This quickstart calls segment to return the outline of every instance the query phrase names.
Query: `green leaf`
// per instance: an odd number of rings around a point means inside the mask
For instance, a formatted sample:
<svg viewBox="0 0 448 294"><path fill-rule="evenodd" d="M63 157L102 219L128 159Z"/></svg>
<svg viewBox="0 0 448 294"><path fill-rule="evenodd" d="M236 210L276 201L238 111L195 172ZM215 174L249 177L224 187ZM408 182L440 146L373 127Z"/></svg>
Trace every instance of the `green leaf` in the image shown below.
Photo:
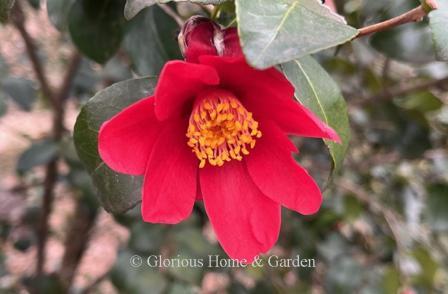
<svg viewBox="0 0 448 294"><path fill-rule="evenodd" d="M54 274L46 274L41 276L33 277L26 277L23 282L27 287L28 289L32 289L37 293L44 293L51 294L62 293L64 292L64 288L60 279Z"/></svg>
<svg viewBox="0 0 448 294"><path fill-rule="evenodd" d="M105 209L112 213L122 213L133 207L141 201L141 177L130 176L117 173L108 168L99 156L97 148L98 140L97 142L98 131L103 122L107 120L127 106L139 100L152 94L155 86L155 78L147 78L133 79L117 83L97 93L94 97L90 99L82 109L76 121L74 132L74 141L80 159L86 167L91 176L96 187L100 202Z"/></svg>
<svg viewBox="0 0 448 294"><path fill-rule="evenodd" d="M170 288L168 294L193 294L197 293L197 291L194 286L188 284L184 284L176 282L172 284L171 283Z"/></svg>
<svg viewBox="0 0 448 294"><path fill-rule="evenodd" d="M5 98L2 94L1 92L0 95L0 117L1 117L5 114L7 110L7 106Z"/></svg>
<svg viewBox="0 0 448 294"><path fill-rule="evenodd" d="M28 2L31 6L32 7L37 10L40 9L41 2L39 1L41 0L28 0Z"/></svg>
<svg viewBox="0 0 448 294"><path fill-rule="evenodd" d="M129 20L136 16L139 12L145 8L153 5L156 4L156 0L127 0L125 5L124 12L125 18Z"/></svg>
<svg viewBox="0 0 448 294"><path fill-rule="evenodd" d="M448 0L439 0L437 1L439 8L429 13L430 26L432 30L432 34L437 58L444 61L448 61Z"/></svg>
<svg viewBox="0 0 448 294"><path fill-rule="evenodd" d="M414 276L415 283L428 289L433 289L433 287L436 276L437 271L439 266L435 259L432 256L430 251L423 247L419 247L412 251L412 256L417 260L420 266L421 270L419 274L415 278ZM445 196L446 198L446 193Z"/></svg>
<svg viewBox="0 0 448 294"><path fill-rule="evenodd" d="M294 85L296 89L296 98L303 104L321 118L323 122L332 127L338 134L342 140L342 144L338 144L327 140L323 140L328 147L333 160L334 167L334 171L339 170L341 166L347 150L350 138L350 130L347 110L345 101L337 84L321 66L312 57L308 56L280 65L283 71L287 77Z"/></svg>
<svg viewBox="0 0 448 294"><path fill-rule="evenodd" d="M164 236L167 230L167 227L154 224L137 221L132 224L130 228L131 234L129 242L129 247L137 252L141 253L145 253L146 255L159 253L159 251L164 241Z"/></svg>
<svg viewBox="0 0 448 294"><path fill-rule="evenodd" d="M22 153L17 163L16 169L18 173L23 173L30 170L31 168L49 163L52 160L56 157L59 151L59 145L52 140L42 140L44 141L37 142L31 145L31 147Z"/></svg>
<svg viewBox="0 0 448 294"><path fill-rule="evenodd" d="M118 256L115 264L110 274L111 280L114 285L119 291L119 293L133 293L137 294L144 293L159 294L166 293L165 289L167 288L168 283L164 274L157 268L151 268L147 262L147 257L141 255L141 266L132 265L131 260L134 260L134 264L140 264L135 262L136 255L130 251L121 251Z"/></svg>
<svg viewBox="0 0 448 294"><path fill-rule="evenodd" d="M192 284L199 284L201 280L204 269L208 264L208 258L212 255L220 255L221 253L216 246L214 246L208 242L202 233L201 230L195 227L185 225L182 227L176 227L172 233L171 242L175 246L177 246L177 252L171 255L174 259L178 254L184 259L196 260L203 259L203 266L195 267L172 267L167 270L171 275L179 280L188 282Z"/></svg>
<svg viewBox="0 0 448 294"><path fill-rule="evenodd" d="M181 59L181 55L176 38L178 28L177 23L157 6L153 6L146 9L139 14L130 22L128 31L123 44L125 50L131 58L136 71L141 75L154 75L158 74L166 61L170 59Z"/></svg>
<svg viewBox="0 0 448 294"><path fill-rule="evenodd" d="M356 36L358 31L344 23L340 16L332 13L327 7L322 5L317 0L236 0L236 9L239 27L239 33L244 53L250 63L255 67L262 69L276 64L285 62L325 49L344 43Z"/></svg>
<svg viewBox="0 0 448 294"><path fill-rule="evenodd" d="M53 25L60 31L66 30L68 23L68 17L72 6L75 0L47 0L47 13L50 20Z"/></svg>
<svg viewBox="0 0 448 294"><path fill-rule="evenodd" d="M37 97L37 93L34 82L30 80L22 78L10 77L3 80L0 85L4 93L5 93L24 110L30 111L34 102L36 101Z"/></svg>
<svg viewBox="0 0 448 294"><path fill-rule="evenodd" d="M157 3L180 2L190 2L204 4L219 4L228 0L127 0L126 3L124 11L125 18L129 20L136 16L139 12L145 8L153 5Z"/></svg>
<svg viewBox="0 0 448 294"><path fill-rule="evenodd" d="M427 112L431 112L439 109L443 106L443 102L429 91L420 91L422 92L413 93L405 97L400 100L397 100L398 105L406 109L411 110L416 110L423 113Z"/></svg>
<svg viewBox="0 0 448 294"><path fill-rule="evenodd" d="M12 8L14 4L15 0L3 0L1 1L0 2L0 22L4 22L8 20L10 11Z"/></svg>
<svg viewBox="0 0 448 294"><path fill-rule="evenodd" d="M77 0L71 8L69 15L69 30L73 41L79 50L88 57L97 62L103 64L113 56L120 47L123 36L123 32L125 24L125 20L121 12L124 6L124 2L120 0L98 0L94 1L86 0Z"/></svg>
<svg viewBox="0 0 448 294"><path fill-rule="evenodd" d="M382 287L385 294L397 294L400 288L400 274L395 267L391 266L390 266L386 268L383 276Z"/></svg>
<svg viewBox="0 0 448 294"><path fill-rule="evenodd" d="M9 72L9 67L4 57L0 54L0 79L2 80L8 76Z"/></svg>
<svg viewBox="0 0 448 294"><path fill-rule="evenodd" d="M427 215L429 224L434 231L440 232L444 232L448 231L448 213L447 215L448 207L448 185L444 184L436 184L429 187L428 192Z"/></svg>
<svg viewBox="0 0 448 294"><path fill-rule="evenodd" d="M334 266L330 267L325 277L324 288L329 293L333 293L337 294L341 293L355 293L357 288L358 290L362 284L366 269L362 267L357 260L350 257L343 256L333 261Z"/></svg>

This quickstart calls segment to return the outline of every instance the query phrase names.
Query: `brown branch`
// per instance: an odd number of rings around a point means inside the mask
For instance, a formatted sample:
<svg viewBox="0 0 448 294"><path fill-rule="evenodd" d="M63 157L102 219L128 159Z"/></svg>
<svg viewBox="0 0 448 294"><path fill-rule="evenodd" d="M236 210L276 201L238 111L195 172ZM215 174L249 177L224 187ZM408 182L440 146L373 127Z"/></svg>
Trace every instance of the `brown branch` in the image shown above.
<svg viewBox="0 0 448 294"><path fill-rule="evenodd" d="M20 34L25 44L27 52L35 73L36 77L40 84L42 91L46 98L50 100L50 101L54 106L56 102L54 94L51 89L50 85L46 77L44 69L41 63L37 53L38 49L34 41L27 31L25 26L26 20L23 10L19 1L15 1L14 7L11 14L11 18L12 22Z"/></svg>
<svg viewBox="0 0 448 294"><path fill-rule="evenodd" d="M69 60L69 64L65 76L61 85L58 93L57 100L63 102L67 99L72 85L73 79L80 65L82 58L82 57L78 51L75 51Z"/></svg>
<svg viewBox="0 0 448 294"><path fill-rule="evenodd" d="M55 100L56 103L54 108L53 129L54 136L56 140L60 140L63 134L64 130L65 102L68 98L73 80L80 65L82 58L79 52L75 51L70 59L68 68L64 77L61 85Z"/></svg>
<svg viewBox="0 0 448 294"><path fill-rule="evenodd" d="M86 195L78 200L74 216L64 244L65 250L60 271L59 272L59 277L64 289L64 293L70 293L70 288L83 255L87 247L87 243L89 239L91 230L94 226L98 211L96 204L92 204L85 198L91 195Z"/></svg>
<svg viewBox="0 0 448 294"><path fill-rule="evenodd" d="M16 1L12 13L12 22L20 34L25 44L27 53L33 67L36 77L40 84L43 93L49 100L53 109L54 116L53 129L56 130L55 122L61 119L56 114L60 108L60 107L46 77L44 69L37 54L38 49L34 41L25 28L26 20L23 10L19 1ZM43 197L41 213L37 227L37 248L36 275L38 276L42 275L44 269L45 255L45 246L48 234L48 218L50 214L53 200L53 192L55 184L57 180L57 160L55 159L47 164L45 173ZM55 137L57 137L55 132Z"/></svg>
<svg viewBox="0 0 448 294"><path fill-rule="evenodd" d="M45 247L48 236L48 222L49 216L51 212L54 195L54 188L57 180L58 172L57 163L57 159L53 159L50 163L47 164L46 169L44 183L44 190L43 195L42 206L37 229L37 251L36 274L37 276L41 276L44 270L45 256Z"/></svg>
<svg viewBox="0 0 448 294"><path fill-rule="evenodd" d="M364 190L359 186L352 182L347 180L342 179L336 183L339 188L351 194L363 204L369 208L371 212L382 217L386 222L393 237L397 245L398 250L402 252L406 249L402 239L400 235L400 226L402 226L402 219L392 210L384 206L378 201L376 200Z"/></svg>
<svg viewBox="0 0 448 294"><path fill-rule="evenodd" d="M429 9L425 8L424 5L421 5L401 15L385 21L376 24L370 25L360 29L358 35L354 38L365 36L374 33L386 30L406 23L415 22L421 21L428 13Z"/></svg>
<svg viewBox="0 0 448 294"><path fill-rule="evenodd" d="M40 84L44 95L48 98L52 106L53 118L53 140L60 141L63 135L64 129L64 103L69 94L70 88L74 77L80 63L81 58L79 54L75 53L71 59L70 64L59 91L57 93L52 91L43 66L37 54L38 48L36 44L26 29L26 18L22 8L20 2L16 0L13 10L12 17L12 21L14 25L19 32L25 44L27 53L33 67L36 77ZM41 213L37 229L37 251L36 274L38 276L42 275L44 270L45 256L45 247L48 236L48 220L51 213L54 196L54 189L57 181L58 173L58 157L47 163L44 181L44 188Z"/></svg>
<svg viewBox="0 0 448 294"><path fill-rule="evenodd" d="M54 196L54 189L57 181L58 173L58 163L59 159L57 157L47 164L44 185L44 189L41 215L39 220L38 229L37 256L36 274L41 275L44 269L45 255L45 247L48 236L48 221L51 213ZM64 132L65 102L69 94L72 82L79 66L80 65L81 57L78 52L75 52L72 57L67 71L57 96L53 103L53 137L56 142L61 140Z"/></svg>
<svg viewBox="0 0 448 294"><path fill-rule="evenodd" d="M392 89L378 95L372 96L368 98L356 101L352 101L354 105L358 105L360 106L368 104L372 102L385 101L398 97L403 96L432 88L445 86L448 85L448 77L446 77L441 79L422 82L415 84L408 85L408 84Z"/></svg>

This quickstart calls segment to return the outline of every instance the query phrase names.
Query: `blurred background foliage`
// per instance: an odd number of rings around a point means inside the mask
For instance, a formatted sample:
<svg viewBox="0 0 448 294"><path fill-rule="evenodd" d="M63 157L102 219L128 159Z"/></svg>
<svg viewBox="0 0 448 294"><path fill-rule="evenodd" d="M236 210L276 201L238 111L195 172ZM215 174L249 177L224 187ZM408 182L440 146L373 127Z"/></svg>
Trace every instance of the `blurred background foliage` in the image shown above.
<svg viewBox="0 0 448 294"><path fill-rule="evenodd" d="M323 142L310 139L295 140L301 151L299 160L326 190L324 205L318 214L305 217L284 209L281 236L271 254L287 257L315 258L316 268L261 268L233 269L132 267L128 261L135 253L144 257L154 254L170 258L205 258L211 254L225 255L215 239L201 203L197 203L190 219L177 226L155 225L142 222L138 205L129 212L109 217L98 204L96 193L86 170L77 157L72 138L73 119L83 104L98 91L114 83L133 77L156 76L167 60L182 58L177 44L178 22L196 14L213 15L224 25L235 19L234 2L225 2L217 8L185 2L156 5L144 9L129 21L123 17L125 0L23 0L17 2L8 19L2 14L0 64L0 244L0 293L238 293L448 293L448 63L436 61L427 22L408 24L316 54L317 59L337 82L347 102L352 134L349 149L342 167L327 185L331 161ZM357 28L393 17L419 5L419 1L350 0L336 2L339 13L345 16L350 25ZM48 241L45 263L35 276L35 267L39 268L39 245L43 240ZM49 182L53 182L52 212L40 206L48 197ZM46 213L51 221L48 236L42 237L42 216ZM58 130L53 122L63 120L66 128ZM11 138L21 139L17 147ZM26 121L32 132L24 131ZM59 104L52 101L56 97L61 98ZM90 257L96 249L97 259ZM7 7L12 1L1 1Z"/></svg>

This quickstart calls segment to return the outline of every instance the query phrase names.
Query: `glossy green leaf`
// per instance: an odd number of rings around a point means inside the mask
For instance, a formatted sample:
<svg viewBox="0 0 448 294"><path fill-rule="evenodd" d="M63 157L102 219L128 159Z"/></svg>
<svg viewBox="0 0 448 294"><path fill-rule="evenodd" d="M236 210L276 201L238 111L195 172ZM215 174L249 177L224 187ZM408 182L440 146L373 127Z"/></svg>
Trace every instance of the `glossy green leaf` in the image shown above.
<svg viewBox="0 0 448 294"><path fill-rule="evenodd" d="M29 289L33 289L36 293L44 293L51 294L62 293L64 292L64 288L60 279L54 274L43 274L45 275L25 277L24 283Z"/></svg>
<svg viewBox="0 0 448 294"><path fill-rule="evenodd" d="M131 19L136 16L139 12L145 8L153 5L157 3L180 2L190 2L204 4L219 4L228 0L127 0L126 3L124 11L124 14L127 20Z"/></svg>
<svg viewBox="0 0 448 294"><path fill-rule="evenodd" d="M178 246L178 252L171 257L176 257L177 253L183 258L193 260L203 259L203 266L191 267L173 267L168 269L171 275L175 277L179 280L195 284L199 284L201 280L203 270L208 264L208 260L209 256L218 255L222 254L217 247L208 242L202 233L200 229L185 225L182 227L176 227L175 231L172 232L173 235L171 241Z"/></svg>
<svg viewBox="0 0 448 294"><path fill-rule="evenodd" d="M94 1L86 0L77 0L71 8L68 21L70 34L74 43L81 52L88 57L97 62L103 64L113 56L119 48L121 44L125 24L125 20L121 13L124 6L124 2L120 0L98 0Z"/></svg>
<svg viewBox="0 0 448 294"><path fill-rule="evenodd" d="M428 196L427 211L428 221L431 227L434 231L443 232L448 232L448 213L447 215L448 207L448 184L436 184L429 187L428 192Z"/></svg>
<svg viewBox="0 0 448 294"><path fill-rule="evenodd" d="M413 93L407 96L400 100L397 100L398 105L406 109L411 110L415 110L423 113L428 112L434 111L439 109L443 106L443 102L439 98L435 96L429 91L420 91L422 92Z"/></svg>
<svg viewBox="0 0 448 294"><path fill-rule="evenodd" d="M47 0L47 12L49 19L51 22L58 30L63 31L61 30L67 29L66 28L68 24L68 16L71 8L75 0Z"/></svg>
<svg viewBox="0 0 448 294"><path fill-rule="evenodd" d="M276 1L268 0L236 0L236 8L239 27L239 33L244 53L250 63L257 68L266 68L273 65L289 61L315 52L342 44L353 38L359 32L354 28L346 25L341 17L331 12L327 7L322 5L317 0L280 0Z"/></svg>
<svg viewBox="0 0 448 294"><path fill-rule="evenodd" d="M22 78L13 77L9 77L1 81L0 86L4 93L6 94L24 110L30 111L34 102L36 101L37 97L37 91L34 82L30 80Z"/></svg>
<svg viewBox="0 0 448 294"><path fill-rule="evenodd" d="M0 117L4 115L6 113L7 109L6 99L5 98L1 92L0 94Z"/></svg>
<svg viewBox="0 0 448 294"><path fill-rule="evenodd" d="M308 56L280 65L283 71L296 89L296 98L303 104L321 118L323 122L332 127L338 134L343 142L340 144L325 140L325 143L328 147L333 160L335 171L339 170L341 166L347 150L350 138L350 130L346 105L343 97L337 84L321 66L312 57Z"/></svg>
<svg viewBox="0 0 448 294"><path fill-rule="evenodd" d="M40 9L41 3L41 1L39 0L28 0L28 2L30 5L32 7L37 10Z"/></svg>
<svg viewBox="0 0 448 294"><path fill-rule="evenodd" d="M197 293L197 290L192 286L188 284L176 283L172 284L171 283L170 288L168 294L193 294Z"/></svg>
<svg viewBox="0 0 448 294"><path fill-rule="evenodd" d="M9 66L4 57L0 54L0 79L2 80L8 76L9 72Z"/></svg>
<svg viewBox="0 0 448 294"><path fill-rule="evenodd" d="M438 0L439 9L430 12L429 16L430 22L430 26L432 30L433 40L437 58L444 61L448 61L448 0Z"/></svg>
<svg viewBox="0 0 448 294"><path fill-rule="evenodd" d="M4 22L8 20L10 10L11 10L14 4L15 0L3 0L1 1L0 2L0 22Z"/></svg>
<svg viewBox="0 0 448 294"><path fill-rule="evenodd" d="M44 141L37 142L31 145L31 147L24 151L20 156L17 163L16 169L18 173L23 173L29 170L34 167L46 164L48 163L56 157L59 151L59 145L52 140L42 140Z"/></svg>
<svg viewBox="0 0 448 294"><path fill-rule="evenodd" d="M415 282L421 286L425 287L427 289L432 289L438 268L439 267L438 263L434 258L429 250L423 247L419 247L414 249L412 253L413 257L418 261L420 267L420 271L418 275L414 278Z"/></svg>
<svg viewBox="0 0 448 294"><path fill-rule="evenodd" d="M333 266L329 268L327 276L326 274L326 279L324 283L324 287L327 293L334 293L338 294L347 293L355 293L357 288L358 290L362 284L366 269L361 266L357 260L346 256L341 256L333 262Z"/></svg>
<svg viewBox="0 0 448 294"><path fill-rule="evenodd" d="M103 122L107 120L127 106L139 100L152 94L155 84L155 78L141 78L139 79L133 79L117 83L97 93L94 97L90 99L82 109L76 121L74 132L74 140L78 155L90 174L97 189L98 196L101 204L108 211L114 213L121 213L127 211L141 201L141 177L130 176L117 173L108 168L99 156L97 148L97 141L98 131Z"/></svg>
<svg viewBox="0 0 448 294"><path fill-rule="evenodd" d="M119 254L115 264L110 273L111 280L114 285L119 291L119 293L133 293L137 294L144 293L159 294L166 293L165 290L168 284L166 277L158 268L151 268L147 263L147 256L141 256L140 258L131 251L121 251Z"/></svg>
<svg viewBox="0 0 448 294"><path fill-rule="evenodd" d="M129 24L129 29L123 43L124 50L128 53L138 74L143 75L155 75L159 73L165 62L171 59L181 59L181 55L178 44L176 40L178 26L175 21L158 7L155 6L145 9L134 18Z"/></svg>
<svg viewBox="0 0 448 294"><path fill-rule="evenodd" d="M131 232L129 243L129 247L138 252L148 254L157 254L161 247L164 241L164 235L167 231L167 227L161 226L157 224L146 223L138 221L132 224L130 228Z"/></svg>
<svg viewBox="0 0 448 294"><path fill-rule="evenodd" d="M383 290L385 294L395 294L399 291L400 287L400 274L397 270L397 269L391 266L385 269L383 277L382 286Z"/></svg>

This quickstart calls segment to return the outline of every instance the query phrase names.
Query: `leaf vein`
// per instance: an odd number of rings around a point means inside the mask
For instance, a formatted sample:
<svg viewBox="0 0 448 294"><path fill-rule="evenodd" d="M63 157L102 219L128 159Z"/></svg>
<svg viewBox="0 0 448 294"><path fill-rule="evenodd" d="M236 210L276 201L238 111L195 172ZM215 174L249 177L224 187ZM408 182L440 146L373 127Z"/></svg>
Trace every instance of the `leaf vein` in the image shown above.
<svg viewBox="0 0 448 294"><path fill-rule="evenodd" d="M298 5L298 1L295 1L287 10L283 16L273 35L266 45L262 50L258 56L254 63L258 63L258 62L262 57L265 53L268 48L273 42L280 32L281 29L284 24L291 13L296 7Z"/></svg>
<svg viewBox="0 0 448 294"><path fill-rule="evenodd" d="M293 61L296 63L306 79L311 88L312 92L313 92L320 109L321 109L322 113L323 116L326 123L327 124L329 124L329 122L323 106L320 100L316 90L308 75L298 60Z"/></svg>

